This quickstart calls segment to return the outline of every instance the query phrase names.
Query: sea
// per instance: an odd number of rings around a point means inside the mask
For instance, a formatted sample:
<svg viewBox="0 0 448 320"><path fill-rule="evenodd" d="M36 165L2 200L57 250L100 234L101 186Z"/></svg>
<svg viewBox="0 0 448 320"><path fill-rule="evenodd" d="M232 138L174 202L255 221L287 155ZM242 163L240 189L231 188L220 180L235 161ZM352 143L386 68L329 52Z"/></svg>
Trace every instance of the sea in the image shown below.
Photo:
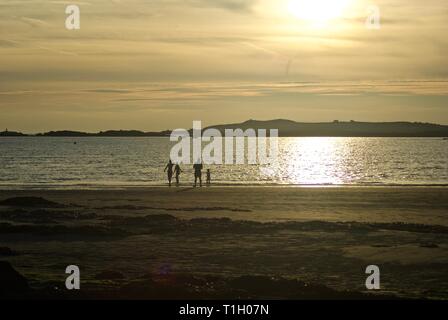
<svg viewBox="0 0 448 320"><path fill-rule="evenodd" d="M278 160L275 166L269 164L219 164L205 165L203 169L210 169L211 173L212 185L225 185L334 186L344 185L349 186L417 185L422 186L448 185L448 140L441 138L379 138L294 137L278 139ZM140 187L166 185L166 174L164 170L174 143L165 137L0 137L0 189L91 189ZM191 186L194 181L192 164L181 164L180 186Z"/></svg>

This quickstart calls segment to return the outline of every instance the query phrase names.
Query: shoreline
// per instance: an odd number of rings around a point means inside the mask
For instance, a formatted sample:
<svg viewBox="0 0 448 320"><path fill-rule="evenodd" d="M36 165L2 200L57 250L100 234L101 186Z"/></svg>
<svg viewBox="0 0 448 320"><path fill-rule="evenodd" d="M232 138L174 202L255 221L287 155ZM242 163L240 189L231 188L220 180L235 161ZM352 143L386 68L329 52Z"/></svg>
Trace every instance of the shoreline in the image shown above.
<svg viewBox="0 0 448 320"><path fill-rule="evenodd" d="M359 188L401 188L405 189L422 188L448 188L448 184L367 184L278 184L274 183L256 184L258 183L248 184L214 183L208 187L204 183L202 187L193 187L193 185L183 184L177 186L173 185L170 187L167 183L140 185L128 185L124 184L114 185L107 185L103 184L95 185L86 184L66 185L24 185L20 184L14 185L0 185L0 191L73 191L81 191L85 190L100 191L127 190L132 191L154 189L202 189L239 188L237 189L251 188L302 189L307 189L348 188L354 189Z"/></svg>

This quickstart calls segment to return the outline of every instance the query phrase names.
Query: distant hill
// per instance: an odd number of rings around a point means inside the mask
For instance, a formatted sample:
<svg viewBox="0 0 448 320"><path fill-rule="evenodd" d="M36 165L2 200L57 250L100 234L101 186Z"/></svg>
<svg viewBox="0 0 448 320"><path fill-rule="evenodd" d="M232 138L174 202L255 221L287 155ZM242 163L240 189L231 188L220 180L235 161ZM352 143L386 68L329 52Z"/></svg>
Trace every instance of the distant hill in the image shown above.
<svg viewBox="0 0 448 320"><path fill-rule="evenodd" d="M320 137L324 136L333 137L448 137L448 126L435 124L414 122L375 122L339 121L320 123L305 123L288 120L279 119L265 121L249 120L245 122L236 124L217 125L208 127L218 129L224 135L224 129L235 129L240 128L244 130L249 128L258 129L279 129L279 136L288 137L302 137L311 136Z"/></svg>
<svg viewBox="0 0 448 320"><path fill-rule="evenodd" d="M115 130L101 131L98 133L90 133L74 131L62 130L64 131L52 131L44 133L37 134L36 136L40 136L63 137L140 137L163 136L169 136L172 131L150 132L146 132L135 130Z"/></svg>
<svg viewBox="0 0 448 320"><path fill-rule="evenodd" d="M112 137L116 136L117 137L127 137L125 136L133 137L137 137L142 136L140 137L157 136L169 136L171 133L171 131L151 132L145 132L134 130L108 130L110 131L99 132L96 136Z"/></svg>
<svg viewBox="0 0 448 320"><path fill-rule="evenodd" d="M448 137L448 125L441 125L428 123L412 122L368 122L346 121L339 121L316 123L295 122L290 120L279 119L266 121L250 120L240 123L217 125L211 126L202 130L213 128L217 129L224 135L226 129L241 129L246 130L250 128L255 130L262 129L279 129L279 136L286 137L395 137ZM146 132L135 130L115 130L101 131L97 133L90 133L75 131L63 130L61 131L53 131L31 135L27 135L19 132L9 131L0 132L0 136L36 136L59 137L165 137L171 134L170 130L158 132Z"/></svg>
<svg viewBox="0 0 448 320"><path fill-rule="evenodd" d="M0 132L0 136L9 137L26 136L28 135L19 132L4 130L6 131Z"/></svg>
<svg viewBox="0 0 448 320"><path fill-rule="evenodd" d="M74 131L65 130L61 131L52 131L44 133L40 133L35 136L45 136L64 137L80 137L91 136L95 135L93 134L82 132Z"/></svg>

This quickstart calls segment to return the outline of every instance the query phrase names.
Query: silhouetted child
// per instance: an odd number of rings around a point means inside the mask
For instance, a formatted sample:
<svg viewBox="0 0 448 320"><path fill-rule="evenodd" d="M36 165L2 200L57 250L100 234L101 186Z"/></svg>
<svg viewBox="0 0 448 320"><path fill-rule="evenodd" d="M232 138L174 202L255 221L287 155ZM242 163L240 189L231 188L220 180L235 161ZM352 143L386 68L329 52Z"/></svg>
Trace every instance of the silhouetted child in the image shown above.
<svg viewBox="0 0 448 320"><path fill-rule="evenodd" d="M210 169L207 169L206 176L206 184L209 185L211 184L211 174Z"/></svg>
<svg viewBox="0 0 448 320"><path fill-rule="evenodd" d="M174 171L176 182L176 186L180 185L179 184L179 177L181 172L182 174L182 171L178 163L177 165L176 163Z"/></svg>

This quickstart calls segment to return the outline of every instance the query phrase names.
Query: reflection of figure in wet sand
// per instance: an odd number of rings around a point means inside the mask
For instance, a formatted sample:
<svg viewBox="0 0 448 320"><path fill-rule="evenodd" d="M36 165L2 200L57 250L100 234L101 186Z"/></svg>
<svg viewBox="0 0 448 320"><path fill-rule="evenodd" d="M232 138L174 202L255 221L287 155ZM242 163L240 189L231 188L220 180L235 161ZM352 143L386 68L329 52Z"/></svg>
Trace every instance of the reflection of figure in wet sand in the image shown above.
<svg viewBox="0 0 448 320"><path fill-rule="evenodd" d="M210 169L207 169L206 176L206 184L209 186L211 183L211 174Z"/></svg>
<svg viewBox="0 0 448 320"><path fill-rule="evenodd" d="M164 170L164 172L167 172L167 175L169 186L171 186L171 182L173 173L173 167L174 165L170 159Z"/></svg>
<svg viewBox="0 0 448 320"><path fill-rule="evenodd" d="M193 165L195 181L194 182L194 187L198 186L197 185L197 181L199 178L200 187L202 187L202 172L203 166L201 162L199 161Z"/></svg>
<svg viewBox="0 0 448 320"><path fill-rule="evenodd" d="M179 165L180 164L176 164L174 170L175 177L176 181L176 186L179 186L179 178L180 174L182 171Z"/></svg>

